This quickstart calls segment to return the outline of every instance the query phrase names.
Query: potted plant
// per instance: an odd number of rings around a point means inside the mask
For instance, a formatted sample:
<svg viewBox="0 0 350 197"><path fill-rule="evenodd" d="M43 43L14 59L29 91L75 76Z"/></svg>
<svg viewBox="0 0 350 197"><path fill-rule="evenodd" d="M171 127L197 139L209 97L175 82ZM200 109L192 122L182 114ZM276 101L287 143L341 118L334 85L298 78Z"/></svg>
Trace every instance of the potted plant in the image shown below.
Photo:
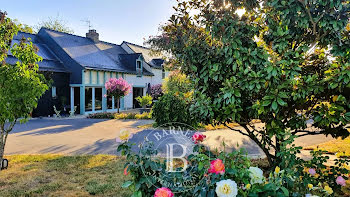
<svg viewBox="0 0 350 197"><path fill-rule="evenodd" d="M152 103L152 98L153 100L152 96L148 95L145 96L139 97L136 98L136 99L142 107L142 109L140 109L140 113L149 112L150 112L150 109L145 108L147 107L145 106L153 104Z"/></svg>

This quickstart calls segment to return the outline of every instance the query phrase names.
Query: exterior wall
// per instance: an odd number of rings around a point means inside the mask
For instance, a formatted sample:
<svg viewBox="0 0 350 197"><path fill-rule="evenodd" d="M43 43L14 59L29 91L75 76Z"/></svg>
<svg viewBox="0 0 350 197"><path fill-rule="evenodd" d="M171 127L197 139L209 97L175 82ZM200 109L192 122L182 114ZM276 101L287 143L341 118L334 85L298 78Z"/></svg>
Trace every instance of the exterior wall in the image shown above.
<svg viewBox="0 0 350 197"><path fill-rule="evenodd" d="M126 74L125 73L124 78L132 87L137 87L144 88L143 96L144 95L146 95L147 87L148 83L151 83L152 85L152 76L147 76L137 77L136 75ZM126 109L130 109L133 108L133 94L132 89L130 93L130 94L125 97L124 100L124 104Z"/></svg>
<svg viewBox="0 0 350 197"><path fill-rule="evenodd" d="M150 84L154 85L158 84L162 84L162 83L164 79L162 77L162 69L157 69L153 68L152 71L154 74L154 76L152 78L152 83ZM169 73L167 70L165 73L165 77L166 77L170 74Z"/></svg>
<svg viewBox="0 0 350 197"><path fill-rule="evenodd" d="M56 113L54 113L53 106L56 106L57 110L61 111L61 114L68 113L69 109L70 99L69 100L70 96L69 84L70 74L68 73L58 73L46 72L42 72L45 76L46 78L50 78L53 82L50 87L39 100L37 108L33 110L33 114L32 112L33 117L38 117L42 116L45 117L49 115L51 116ZM56 95L57 95L54 99L52 96L52 87L56 87ZM66 108L66 111L64 111L64 108Z"/></svg>

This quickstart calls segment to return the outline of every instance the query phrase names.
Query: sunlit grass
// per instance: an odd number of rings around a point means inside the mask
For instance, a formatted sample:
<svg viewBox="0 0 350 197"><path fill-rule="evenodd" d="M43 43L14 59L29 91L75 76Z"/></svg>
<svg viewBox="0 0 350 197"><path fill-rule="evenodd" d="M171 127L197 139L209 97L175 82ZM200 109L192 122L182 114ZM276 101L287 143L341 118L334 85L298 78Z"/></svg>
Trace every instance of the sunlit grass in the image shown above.
<svg viewBox="0 0 350 197"><path fill-rule="evenodd" d="M318 149L327 151L332 154L336 154L338 157L341 156L350 156L350 137L347 138L343 140L339 138L339 139L334 140L324 143L315 146L311 146L304 148L309 150L311 149L315 149L314 150Z"/></svg>
<svg viewBox="0 0 350 197"><path fill-rule="evenodd" d="M6 157L9 161L9 169L0 172L0 196L58 196L87 196L91 195L102 196L131 196L130 192L126 189L122 189L121 186L129 177L123 176L124 164L125 160L115 156L99 155L93 156L89 155L85 156L71 156L49 155L15 155Z"/></svg>

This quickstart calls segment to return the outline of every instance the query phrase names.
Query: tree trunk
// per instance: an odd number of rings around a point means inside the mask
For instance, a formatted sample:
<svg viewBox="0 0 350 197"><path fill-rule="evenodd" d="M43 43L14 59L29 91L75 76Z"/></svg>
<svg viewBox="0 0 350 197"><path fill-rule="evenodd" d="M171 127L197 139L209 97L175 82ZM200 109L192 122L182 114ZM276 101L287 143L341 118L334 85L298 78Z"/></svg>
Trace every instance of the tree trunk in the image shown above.
<svg viewBox="0 0 350 197"><path fill-rule="evenodd" d="M117 98L117 106L118 112L117 110L118 114L120 112L119 107L120 109L120 98Z"/></svg>

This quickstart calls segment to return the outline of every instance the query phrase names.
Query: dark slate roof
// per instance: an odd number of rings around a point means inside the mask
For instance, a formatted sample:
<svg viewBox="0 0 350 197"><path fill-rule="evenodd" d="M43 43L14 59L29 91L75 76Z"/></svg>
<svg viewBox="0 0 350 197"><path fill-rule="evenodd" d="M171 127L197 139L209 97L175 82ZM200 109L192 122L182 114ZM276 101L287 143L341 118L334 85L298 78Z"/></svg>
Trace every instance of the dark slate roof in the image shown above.
<svg viewBox="0 0 350 197"><path fill-rule="evenodd" d="M95 43L95 42L88 38L66 33L56 31L45 28L42 28L39 33L39 35L44 32L48 34L70 57L82 66L87 69L114 71L123 73L127 73L136 74L136 60L137 59L133 59L136 55L132 54L131 56L128 56L128 53L119 45L101 41ZM153 75L151 72L144 69L144 75ZM138 57L141 55L138 53Z"/></svg>
<svg viewBox="0 0 350 197"><path fill-rule="evenodd" d="M22 32L18 32L18 34L14 36L13 40L12 41L12 45L16 43L19 43L22 38L24 37L30 40L34 45L38 47L39 50L37 54L43 58L42 62L38 62L40 72L41 71L64 72L70 73L69 72L65 67L64 67L62 63L57 57L45 44L41 42L37 35ZM6 62L9 64L16 64L17 60L9 51L8 57L6 58Z"/></svg>
<svg viewBox="0 0 350 197"><path fill-rule="evenodd" d="M163 66L164 60L162 59L152 59L149 63L152 67L160 69L162 69L162 64Z"/></svg>
<svg viewBox="0 0 350 197"><path fill-rule="evenodd" d="M139 45L125 41L124 40L122 44L126 44L133 52L138 53L142 53L145 60L152 68L161 69L161 66L164 62L161 55L152 53L151 49L144 46Z"/></svg>
<svg viewBox="0 0 350 197"><path fill-rule="evenodd" d="M138 53L133 53L135 54L125 54L119 55L119 59L121 63L122 63L126 70L128 70L133 74L137 74L136 69L136 62L142 54ZM143 74L146 75L152 76L154 75L153 73L146 70L144 65L143 68ZM142 63L146 64L148 63L144 62Z"/></svg>

